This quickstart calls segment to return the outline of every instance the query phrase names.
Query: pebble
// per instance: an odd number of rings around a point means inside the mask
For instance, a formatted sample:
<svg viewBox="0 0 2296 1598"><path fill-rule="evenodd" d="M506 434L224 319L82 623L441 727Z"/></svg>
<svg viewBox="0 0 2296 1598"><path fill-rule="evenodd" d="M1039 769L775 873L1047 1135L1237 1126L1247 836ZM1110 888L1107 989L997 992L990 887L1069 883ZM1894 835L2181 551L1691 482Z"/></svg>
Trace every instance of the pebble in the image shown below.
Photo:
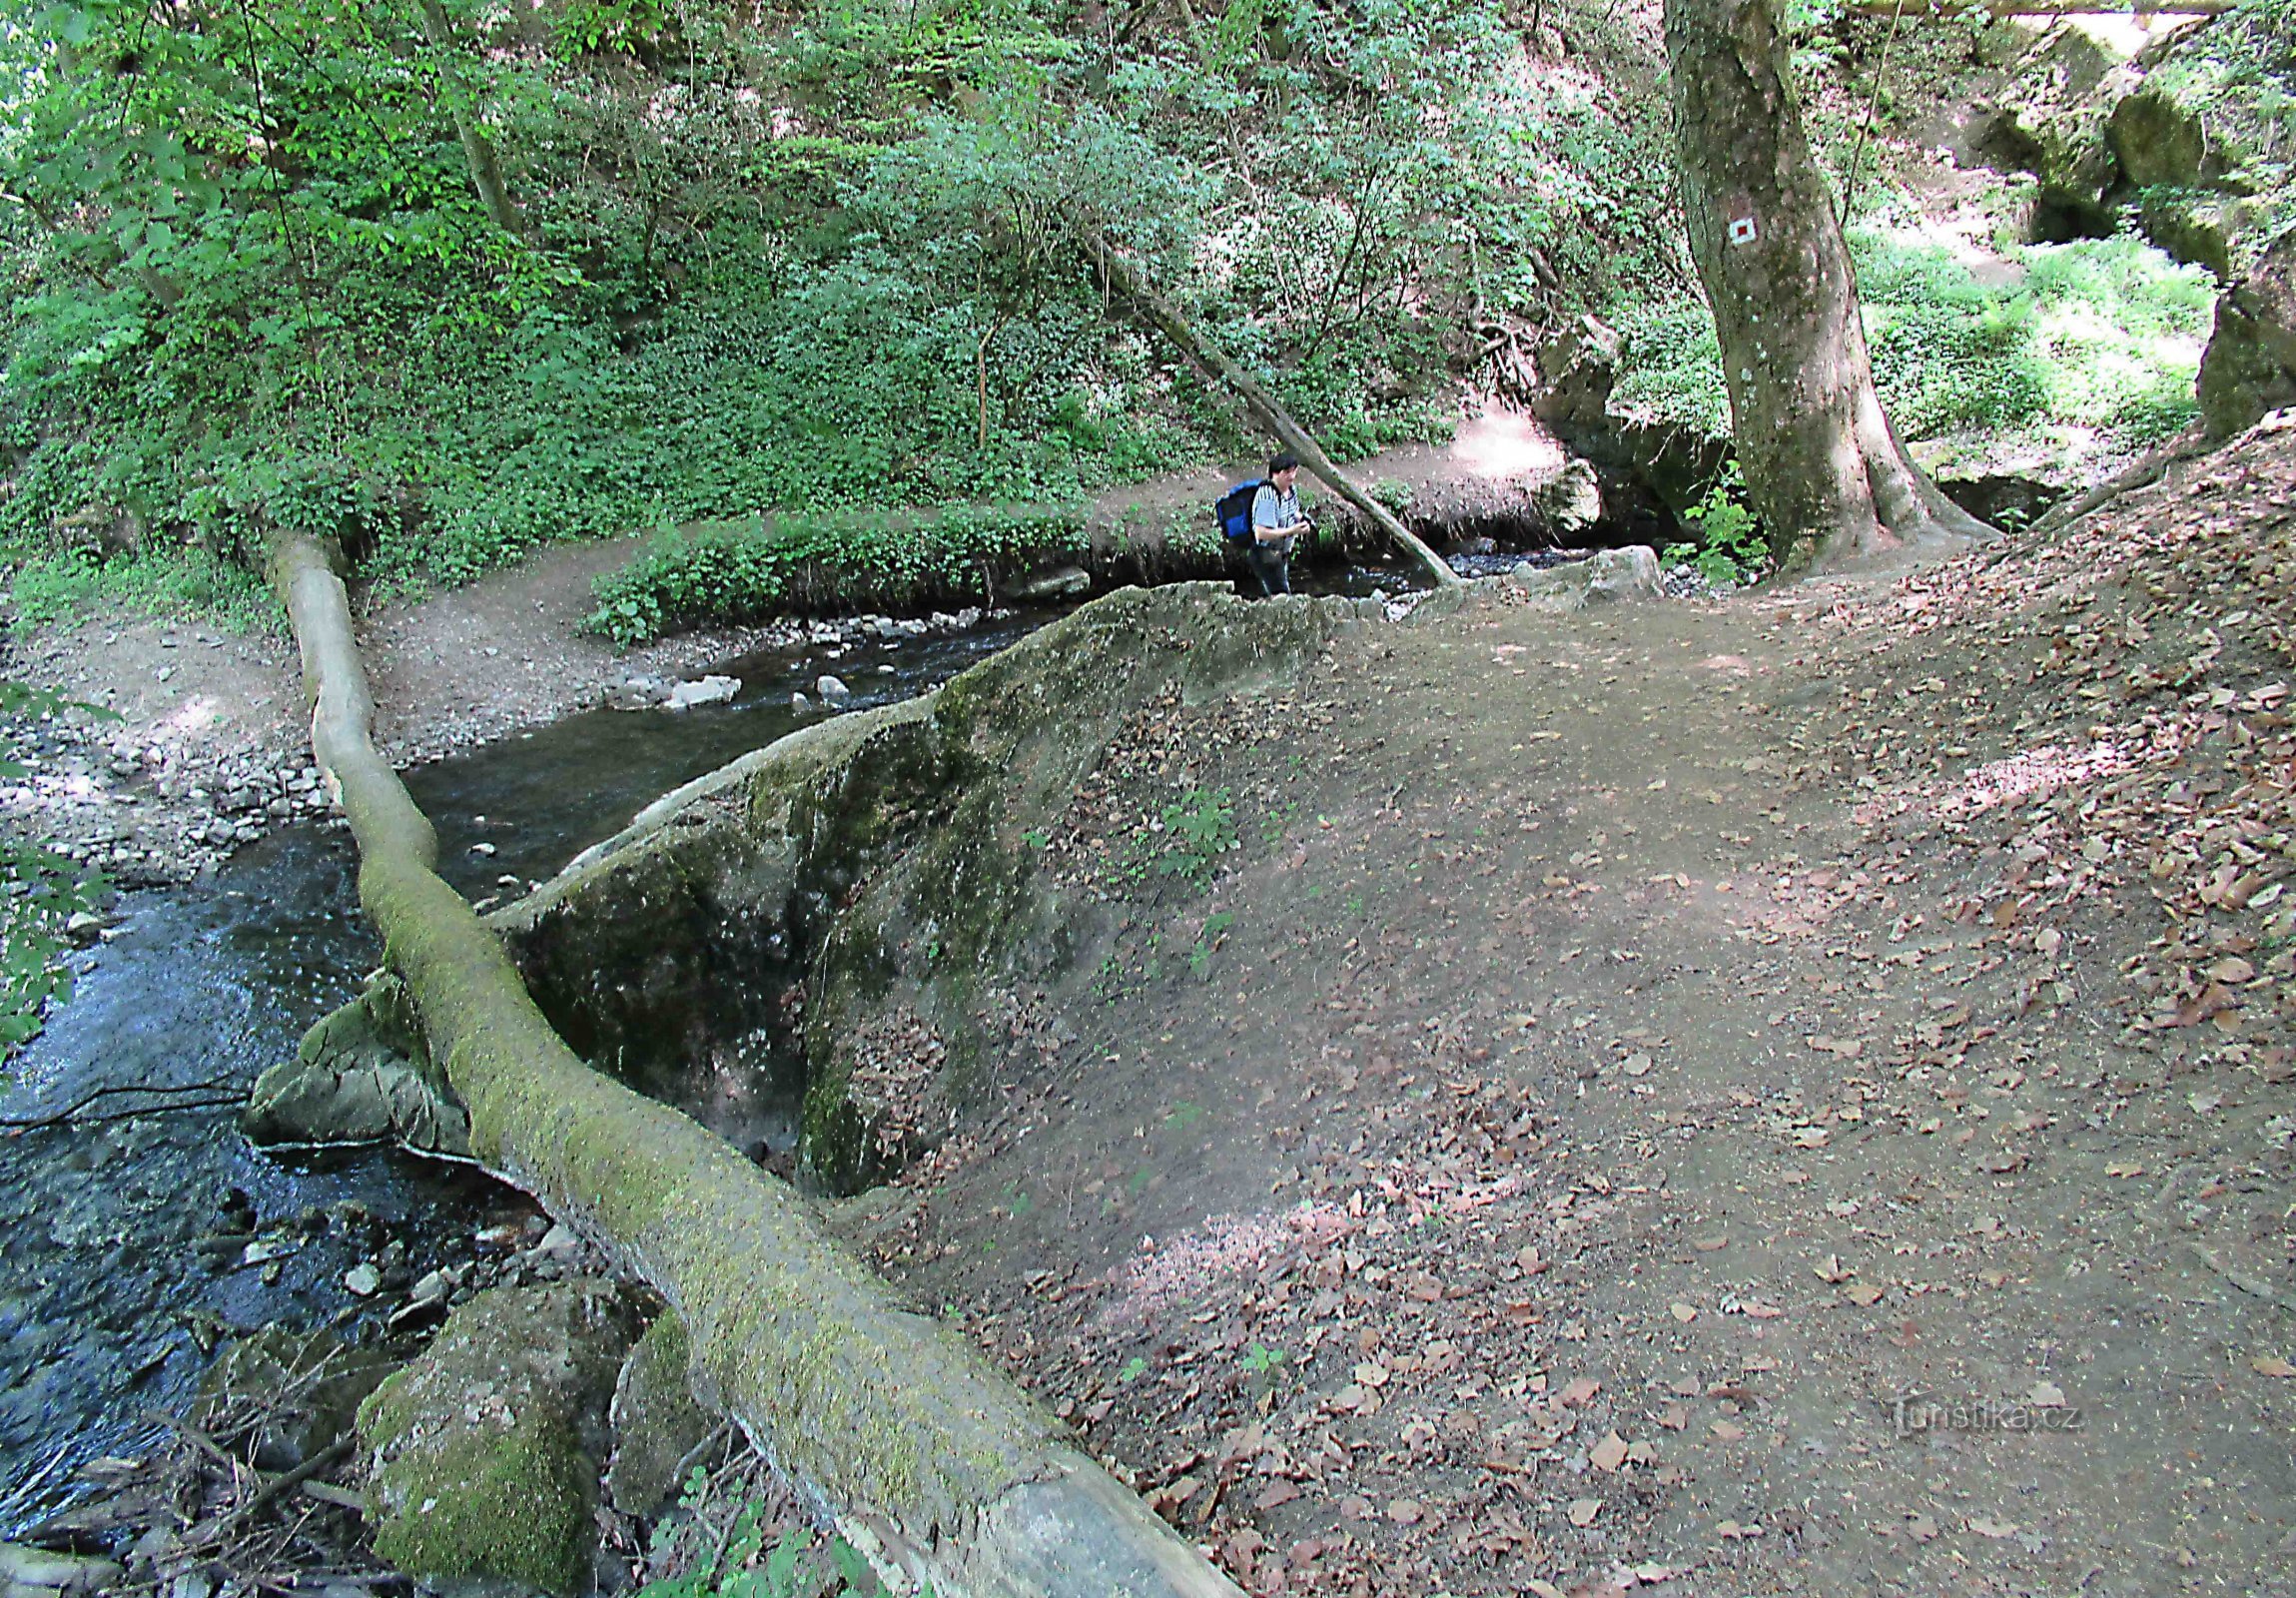
<svg viewBox="0 0 2296 1598"><path fill-rule="evenodd" d="M345 1287L355 1295L361 1297L371 1296L381 1289L382 1279L381 1272L372 1261L364 1261L348 1270L344 1279Z"/></svg>

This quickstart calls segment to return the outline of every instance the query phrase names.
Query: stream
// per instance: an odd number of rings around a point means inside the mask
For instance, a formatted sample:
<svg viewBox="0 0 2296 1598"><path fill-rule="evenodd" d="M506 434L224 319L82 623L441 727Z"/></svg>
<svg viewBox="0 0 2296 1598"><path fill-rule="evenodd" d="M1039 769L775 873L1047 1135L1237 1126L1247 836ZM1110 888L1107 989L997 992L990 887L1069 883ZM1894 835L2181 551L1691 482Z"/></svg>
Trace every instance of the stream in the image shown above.
<svg viewBox="0 0 2296 1598"><path fill-rule="evenodd" d="M399 1294L357 1299L343 1283L351 1266L395 1243L398 1279L470 1256L477 1229L533 1207L478 1174L381 1149L294 1156L254 1149L238 1134L236 1106L24 1133L0 1143L0 1539L17 1535L72 1499L74 1468L97 1455L142 1453L159 1430L154 1415L181 1410L224 1341L268 1325L338 1328L351 1339L378 1337ZM356 994L381 951L357 907L354 848L343 829L292 826L248 846L211 878L181 890L129 893L116 905L116 935L80 967L76 989L0 1085L0 1118L55 1114L97 1088L221 1083L235 1097L294 1049L309 1025ZM852 686L852 709L916 695L1055 617L1049 609L990 620L963 635L747 655L716 668L744 682L733 703L676 713L591 711L404 773L410 792L437 825L440 873L474 900L502 892L498 877L538 880L621 827L652 798L821 716L791 710L790 695L832 671ZM152 1098L125 1094L105 1106L132 1110Z"/></svg>
<svg viewBox="0 0 2296 1598"><path fill-rule="evenodd" d="M375 1339L403 1296L389 1287L471 1255L479 1227L532 1213L531 1203L476 1173L380 1149L294 1156L251 1148L238 1131L236 1105L0 1136L0 1539L16 1536L76 1497L73 1471L94 1456L146 1451L164 1414L181 1411L223 1343L264 1326L334 1327L351 1340ZM381 950L357 908L354 851L347 831L307 824L272 833L190 888L124 895L109 942L78 961L77 989L0 1085L0 1118L52 1115L99 1088L212 1084L236 1100L263 1070L289 1057L312 1022L355 995ZM437 829L440 874L475 902L515 895L618 829L656 796L822 715L790 708L827 671L849 684L855 709L916 695L1063 613L1049 608L995 617L963 634L792 648L741 657L715 669L743 681L733 703L676 713L591 710L403 774ZM1309 573L1313 591L1363 593L1406 586L1390 572ZM344 1285L347 1270L378 1253L394 1262L383 1292L362 1300ZM106 1104L126 1111L151 1102L128 1094Z"/></svg>

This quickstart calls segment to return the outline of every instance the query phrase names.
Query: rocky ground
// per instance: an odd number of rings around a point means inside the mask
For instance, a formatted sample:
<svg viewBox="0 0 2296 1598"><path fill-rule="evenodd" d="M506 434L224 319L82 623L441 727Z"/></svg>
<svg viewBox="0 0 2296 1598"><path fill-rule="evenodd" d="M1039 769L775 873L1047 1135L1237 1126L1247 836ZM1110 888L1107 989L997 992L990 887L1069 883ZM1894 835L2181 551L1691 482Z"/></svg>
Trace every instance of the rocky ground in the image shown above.
<svg viewBox="0 0 2296 1598"><path fill-rule="evenodd" d="M0 815L129 888L186 882L280 823L332 813L333 802L311 761L305 707L292 643L283 632L233 635L199 623L112 616L28 640L10 639L0 674L64 696L72 708L16 716L9 724L26 776L0 789ZM362 620L362 640L380 708L379 734L387 755L402 765L418 764L598 705L640 710L668 703L682 684L689 703L731 691L725 680L702 688L698 678L716 663L750 651L860 639L896 626L922 633L959 631L981 617L979 611L918 618L848 617L689 634L623 653L579 630L595 575L628 556L629 545L600 544L549 550L464 588L373 611Z"/></svg>
<svg viewBox="0 0 2296 1598"><path fill-rule="evenodd" d="M1012 1054L1002 1115L843 1216L892 1277L964 1325L1255 1593L2277 1591L2291 1581L2296 1505L2286 1467L2296 1406L2289 1028L2295 1016L2291 692L2296 459L2287 414L2050 539L1991 549L1892 583L1808 585L1765 598L1554 616L1508 609L1350 645L1286 699L1147 707L1045 847L1070 883L1106 898L1106 927Z"/></svg>

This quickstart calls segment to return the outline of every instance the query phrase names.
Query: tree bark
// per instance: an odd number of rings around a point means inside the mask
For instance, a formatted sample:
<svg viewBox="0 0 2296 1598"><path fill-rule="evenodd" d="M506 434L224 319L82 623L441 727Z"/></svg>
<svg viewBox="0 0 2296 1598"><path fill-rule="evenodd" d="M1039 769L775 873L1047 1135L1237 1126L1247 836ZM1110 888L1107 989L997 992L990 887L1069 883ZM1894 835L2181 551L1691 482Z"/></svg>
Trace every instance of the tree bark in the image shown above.
<svg viewBox="0 0 2296 1598"><path fill-rule="evenodd" d="M1665 0L1664 19L1686 220L1692 249L1715 318L1735 436L1753 507L1763 520L1783 571L1837 569L1954 548L1994 535L1992 529L1952 504L1906 454L1876 395L1851 260L1822 175L1810 154L1788 75L1788 48L1773 0Z"/></svg>
<svg viewBox="0 0 2296 1598"><path fill-rule="evenodd" d="M1262 386L1191 324L1170 302L1155 292L1133 264L1112 250L1104 258L1111 282L1186 355L1226 384L1284 448L1297 456L1304 467L1372 522L1424 570L1438 588L1463 586L1463 579L1392 512L1347 478L1315 441Z"/></svg>
<svg viewBox="0 0 2296 1598"><path fill-rule="evenodd" d="M448 106L471 182L491 218L501 230L520 238L527 237L526 220L505 186L493 148L475 119L475 99L461 73L457 43L441 0L421 0L425 34L439 55L440 70L446 81Z"/></svg>
<svg viewBox="0 0 2296 1598"><path fill-rule="evenodd" d="M551 1030L496 938L434 870L435 833L371 739L374 705L352 629L345 586L316 540L275 529L269 570L298 637L317 760L339 795L360 850L359 895L416 1009L425 1046L469 1114L472 1155L591 1237L663 1296L686 1328L695 1394L728 1415L884 1575L973 1598L1239 1598L1241 1591L1078 1449L1057 1424L955 1331L901 1306L879 1280L830 1239L786 1187L682 1114L592 1072Z"/></svg>

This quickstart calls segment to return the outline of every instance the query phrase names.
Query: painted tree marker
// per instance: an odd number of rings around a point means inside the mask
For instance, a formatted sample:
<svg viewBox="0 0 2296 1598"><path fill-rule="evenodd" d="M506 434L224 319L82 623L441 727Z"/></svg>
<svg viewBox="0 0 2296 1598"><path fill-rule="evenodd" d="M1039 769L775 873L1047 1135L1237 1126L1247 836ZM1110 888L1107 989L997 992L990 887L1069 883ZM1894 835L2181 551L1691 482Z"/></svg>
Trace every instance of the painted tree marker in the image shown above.
<svg viewBox="0 0 2296 1598"><path fill-rule="evenodd" d="M1751 215L1730 219L1727 231L1728 242L1735 247L1756 242L1758 236L1756 219Z"/></svg>

